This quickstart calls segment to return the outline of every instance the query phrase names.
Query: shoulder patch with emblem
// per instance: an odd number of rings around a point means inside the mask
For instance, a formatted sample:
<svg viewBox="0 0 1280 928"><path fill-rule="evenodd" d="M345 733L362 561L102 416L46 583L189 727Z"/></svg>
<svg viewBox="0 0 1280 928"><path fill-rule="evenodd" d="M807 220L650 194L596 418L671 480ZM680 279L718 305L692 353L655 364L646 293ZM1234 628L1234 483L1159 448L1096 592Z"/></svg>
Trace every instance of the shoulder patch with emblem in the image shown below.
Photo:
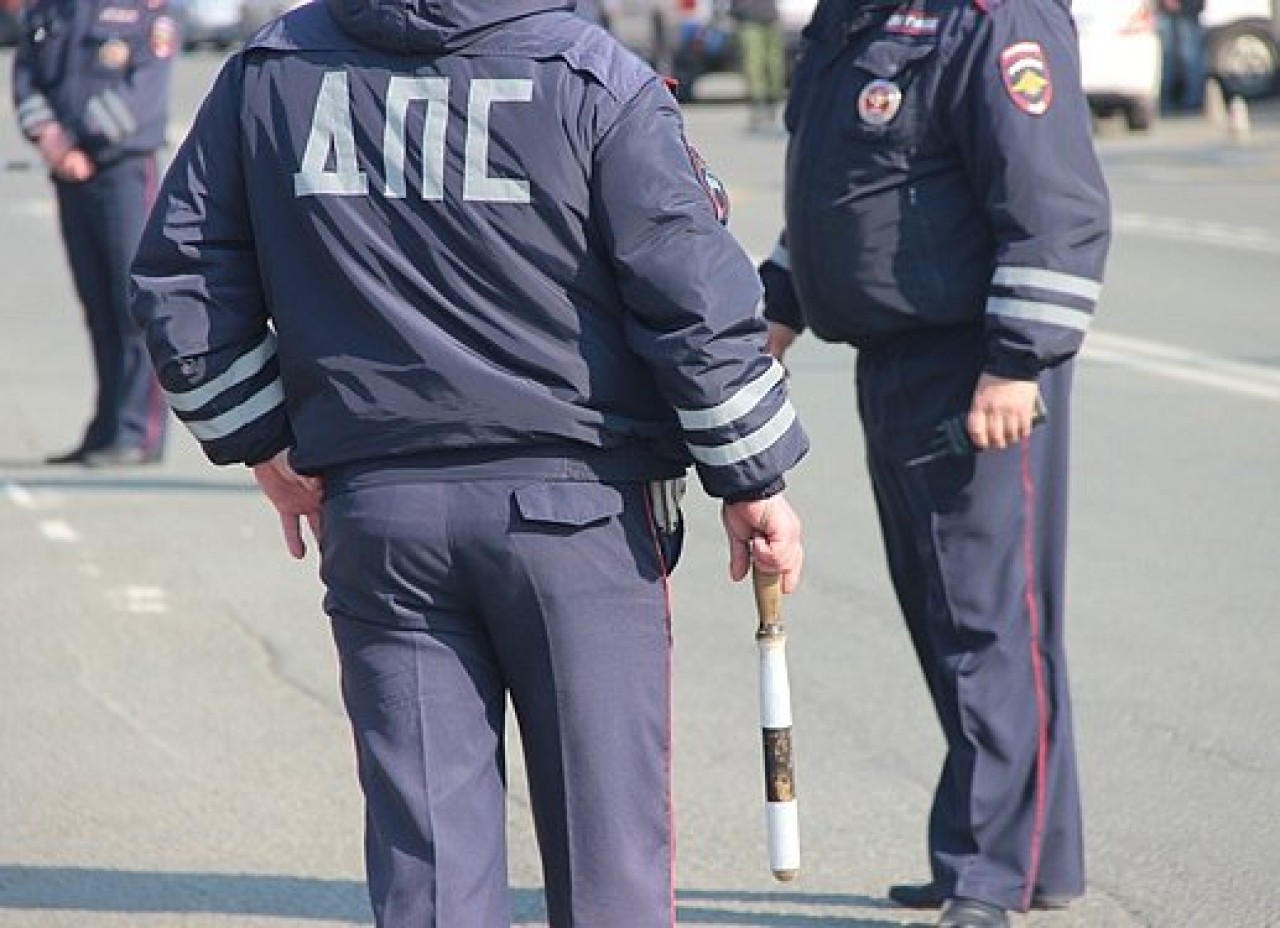
<svg viewBox="0 0 1280 928"><path fill-rule="evenodd" d="M708 197L717 221L722 225L727 225L730 211L730 203L727 189L721 180L709 169L705 160L699 151L686 140L685 146L696 176Z"/></svg>
<svg viewBox="0 0 1280 928"><path fill-rule="evenodd" d="M1039 43L1032 41L1021 41L1008 46L1000 53L1000 66L1003 83L1011 99L1017 107L1030 115L1041 116L1049 110L1053 97L1053 86L1047 60Z"/></svg>

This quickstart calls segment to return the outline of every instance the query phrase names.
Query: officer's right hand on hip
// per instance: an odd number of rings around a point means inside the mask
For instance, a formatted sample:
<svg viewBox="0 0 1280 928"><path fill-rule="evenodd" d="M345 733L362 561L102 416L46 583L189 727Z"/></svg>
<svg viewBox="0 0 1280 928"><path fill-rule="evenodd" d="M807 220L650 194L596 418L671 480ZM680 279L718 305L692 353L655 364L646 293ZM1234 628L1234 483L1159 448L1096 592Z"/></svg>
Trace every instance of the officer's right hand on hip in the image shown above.
<svg viewBox="0 0 1280 928"><path fill-rule="evenodd" d="M321 511L323 496L323 482L318 478L303 476L294 471L288 460L289 451L285 449L270 460L251 466L256 481L278 513L289 553L298 560L306 555L306 546L301 526L301 519L305 518L315 539L319 540L321 529Z"/></svg>

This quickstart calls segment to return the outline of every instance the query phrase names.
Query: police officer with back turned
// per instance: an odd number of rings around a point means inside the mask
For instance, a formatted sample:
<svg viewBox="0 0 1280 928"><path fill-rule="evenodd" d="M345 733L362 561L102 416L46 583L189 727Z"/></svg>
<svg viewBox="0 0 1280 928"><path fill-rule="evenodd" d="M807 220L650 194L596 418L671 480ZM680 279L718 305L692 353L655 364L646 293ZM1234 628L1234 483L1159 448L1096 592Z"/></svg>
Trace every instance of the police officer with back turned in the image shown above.
<svg viewBox="0 0 1280 928"><path fill-rule="evenodd" d="M1084 892L1081 816L1063 639L1063 608L1070 396L1073 365L1098 299L1110 234L1108 196L1092 144L1089 111L1080 86L1077 44L1067 0L822 0L807 30L787 109L786 227L777 252L762 265L773 353L780 356L807 325L821 338L857 347L857 401L891 577L948 749L928 821L929 882L890 887L890 897L910 907L943 907L939 924L951 928L1007 926L1009 911L1063 905ZM958 416L977 454L932 454L937 426ZM1048 420L1032 428L1041 401Z"/></svg>
<svg viewBox="0 0 1280 928"><path fill-rule="evenodd" d="M319 532L320 566L366 805L366 867L375 917L383 928L494 928L511 924L505 844L504 710L508 696L520 725L551 926L654 928L674 925L669 577L680 544L679 484L692 463L707 493L722 499L732 578L743 579L752 561L793 589L801 567L800 523L782 495L784 475L807 451L779 363L767 353L759 276L720 220L716 187L684 140L680 111L661 78L599 27L574 14L574 0L326 0L290 11L226 62L172 164L133 265L134 307L171 405L215 463L247 463L280 515L290 553L304 555L303 521Z"/></svg>
<svg viewBox="0 0 1280 928"><path fill-rule="evenodd" d="M14 60L13 92L20 128L44 159L55 187L61 232L91 341L97 391L93 414L77 447L49 459L47 463L104 466L155 463L163 454L168 414L145 349L128 312L128 268L156 187L156 151L164 144L173 58L180 47L176 22L168 15L166 0L34 0L24 9L22 32Z"/></svg>

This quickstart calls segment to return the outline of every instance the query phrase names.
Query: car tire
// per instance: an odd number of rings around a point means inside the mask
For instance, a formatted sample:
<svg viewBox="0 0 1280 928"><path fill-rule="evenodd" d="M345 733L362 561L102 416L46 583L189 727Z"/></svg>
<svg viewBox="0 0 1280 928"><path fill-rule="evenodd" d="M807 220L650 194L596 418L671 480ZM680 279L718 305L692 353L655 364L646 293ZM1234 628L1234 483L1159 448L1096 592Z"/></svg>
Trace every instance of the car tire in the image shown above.
<svg viewBox="0 0 1280 928"><path fill-rule="evenodd" d="M1124 115L1126 126L1130 132L1147 132L1153 128L1158 114L1158 104L1153 100L1143 100L1129 103L1124 107Z"/></svg>
<svg viewBox="0 0 1280 928"><path fill-rule="evenodd" d="M1220 80L1227 97L1239 95L1252 99L1266 96L1276 90L1280 71L1280 53L1269 23L1264 20L1247 20L1214 30L1209 38L1209 71Z"/></svg>

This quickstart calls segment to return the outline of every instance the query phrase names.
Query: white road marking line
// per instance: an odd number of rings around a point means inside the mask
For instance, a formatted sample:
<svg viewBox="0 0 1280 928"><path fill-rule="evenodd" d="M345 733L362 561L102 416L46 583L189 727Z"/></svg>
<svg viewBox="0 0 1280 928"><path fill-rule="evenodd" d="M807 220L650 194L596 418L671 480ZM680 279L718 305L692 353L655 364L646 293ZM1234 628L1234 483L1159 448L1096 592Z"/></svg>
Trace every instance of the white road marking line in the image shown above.
<svg viewBox="0 0 1280 928"><path fill-rule="evenodd" d="M48 540L61 543L75 543L81 540L79 533L67 522L60 520L44 520L39 523L39 529L42 535Z"/></svg>
<svg viewBox="0 0 1280 928"><path fill-rule="evenodd" d="M1280 403L1280 371L1261 365L1240 362L1133 337L1094 331L1086 338L1082 358L1122 366L1151 375L1194 384L1233 394Z"/></svg>
<svg viewBox="0 0 1280 928"><path fill-rule="evenodd" d="M1114 226L1118 231L1129 232L1186 243L1209 244L1228 248L1274 255L1280 255L1280 236L1261 228L1234 226L1216 222L1133 213L1118 212L1113 215Z"/></svg>
<svg viewBox="0 0 1280 928"><path fill-rule="evenodd" d="M31 510L37 508L34 496L19 484L9 481L4 481L4 493L14 505L21 509Z"/></svg>
<svg viewBox="0 0 1280 928"><path fill-rule="evenodd" d="M166 594L162 588L151 586L129 585L107 590L107 599L115 609L135 614L163 614L169 612Z"/></svg>

